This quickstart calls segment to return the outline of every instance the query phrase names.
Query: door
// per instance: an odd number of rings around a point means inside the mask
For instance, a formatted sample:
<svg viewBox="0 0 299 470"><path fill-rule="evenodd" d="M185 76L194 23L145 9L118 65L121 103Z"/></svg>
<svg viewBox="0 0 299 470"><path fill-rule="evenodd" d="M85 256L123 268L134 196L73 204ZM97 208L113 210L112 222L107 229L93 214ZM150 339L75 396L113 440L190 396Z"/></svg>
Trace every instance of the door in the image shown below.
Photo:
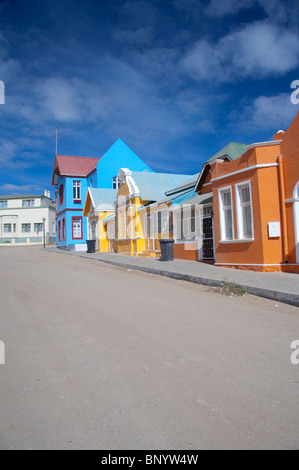
<svg viewBox="0 0 299 470"><path fill-rule="evenodd" d="M295 238L295 240L296 260L297 261L295 262L299 264L299 182L298 182L295 187L293 195L294 197L293 207L294 215Z"/></svg>
<svg viewBox="0 0 299 470"><path fill-rule="evenodd" d="M202 230L203 237L202 246L202 259L213 260L214 258L214 241L213 228L212 205L203 207Z"/></svg>
<svg viewBox="0 0 299 470"><path fill-rule="evenodd" d="M154 213L147 213L146 216L146 220L147 240L146 246L147 250L154 250L155 245L154 234L155 230L154 229Z"/></svg>

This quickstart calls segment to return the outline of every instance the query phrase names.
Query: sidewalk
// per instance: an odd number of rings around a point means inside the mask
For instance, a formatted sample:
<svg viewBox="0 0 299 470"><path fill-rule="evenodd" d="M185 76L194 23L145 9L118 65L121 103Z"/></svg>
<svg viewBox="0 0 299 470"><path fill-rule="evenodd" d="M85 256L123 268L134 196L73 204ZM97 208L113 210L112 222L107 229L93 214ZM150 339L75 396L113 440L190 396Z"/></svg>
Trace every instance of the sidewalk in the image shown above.
<svg viewBox="0 0 299 470"><path fill-rule="evenodd" d="M127 269L132 269L177 279L214 287L221 286L223 282L232 282L242 286L249 293L258 296L293 305L299 307L299 275L295 274L278 272L266 273L229 269L198 262L178 260L165 262L155 258L144 258L113 253L90 253L69 251L48 247L47 250L56 253L96 260L102 262Z"/></svg>

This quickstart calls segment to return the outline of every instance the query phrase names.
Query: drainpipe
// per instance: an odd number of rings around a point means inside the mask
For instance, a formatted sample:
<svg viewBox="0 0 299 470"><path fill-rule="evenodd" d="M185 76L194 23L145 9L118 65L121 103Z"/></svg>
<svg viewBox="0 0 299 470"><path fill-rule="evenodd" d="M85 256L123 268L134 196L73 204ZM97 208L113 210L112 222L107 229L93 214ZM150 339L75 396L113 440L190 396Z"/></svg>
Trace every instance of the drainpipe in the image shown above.
<svg viewBox="0 0 299 470"><path fill-rule="evenodd" d="M281 155L279 155L278 160L279 181L280 187L280 201L281 205L282 221L282 230L283 248L283 252L284 262L288 264L289 252L288 248L287 231L287 221L286 217L285 198L284 172L283 169L283 159Z"/></svg>

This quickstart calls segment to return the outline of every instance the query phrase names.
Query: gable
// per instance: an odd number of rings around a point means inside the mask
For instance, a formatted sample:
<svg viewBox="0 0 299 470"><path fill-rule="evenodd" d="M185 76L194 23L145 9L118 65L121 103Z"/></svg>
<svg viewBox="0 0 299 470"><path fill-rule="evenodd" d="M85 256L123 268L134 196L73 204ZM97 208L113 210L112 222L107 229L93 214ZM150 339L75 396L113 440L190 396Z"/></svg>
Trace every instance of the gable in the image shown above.
<svg viewBox="0 0 299 470"><path fill-rule="evenodd" d="M113 177L117 176L120 168L129 168L134 171L144 172L143 171L153 172L153 170L140 158L119 138L102 157L97 164L97 186L101 188L112 188L112 183Z"/></svg>

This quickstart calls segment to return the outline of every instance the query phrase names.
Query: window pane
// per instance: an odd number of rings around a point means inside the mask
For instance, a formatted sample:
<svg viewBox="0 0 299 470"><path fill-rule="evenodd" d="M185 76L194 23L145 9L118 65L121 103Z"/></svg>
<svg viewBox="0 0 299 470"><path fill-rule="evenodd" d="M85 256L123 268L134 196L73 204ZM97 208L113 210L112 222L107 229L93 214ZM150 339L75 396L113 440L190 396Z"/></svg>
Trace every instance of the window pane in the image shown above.
<svg viewBox="0 0 299 470"><path fill-rule="evenodd" d="M73 221L73 238L81 238L81 219L79 218L74 218Z"/></svg>
<svg viewBox="0 0 299 470"><path fill-rule="evenodd" d="M232 210L230 209L226 209L225 212L225 229L226 239L231 239L233 238L232 221Z"/></svg>
<svg viewBox="0 0 299 470"><path fill-rule="evenodd" d="M251 206L249 205L243 207L243 233L245 238L252 238L252 225Z"/></svg>
<svg viewBox="0 0 299 470"><path fill-rule="evenodd" d="M242 203L249 202L250 202L250 193L248 185L247 187L242 187L240 193L240 199Z"/></svg>

